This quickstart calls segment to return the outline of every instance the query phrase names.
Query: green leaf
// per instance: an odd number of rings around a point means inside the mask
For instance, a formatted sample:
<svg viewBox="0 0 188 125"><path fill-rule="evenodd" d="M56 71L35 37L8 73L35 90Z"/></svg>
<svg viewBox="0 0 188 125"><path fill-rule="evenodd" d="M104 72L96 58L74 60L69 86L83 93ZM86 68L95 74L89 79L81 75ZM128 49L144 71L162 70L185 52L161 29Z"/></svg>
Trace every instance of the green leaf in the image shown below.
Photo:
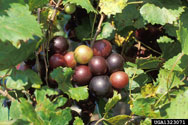
<svg viewBox="0 0 188 125"><path fill-rule="evenodd" d="M75 100L78 101L87 99L89 95L87 86L82 86L84 87L71 88L68 90L69 94L70 97Z"/></svg>
<svg viewBox="0 0 188 125"><path fill-rule="evenodd" d="M180 87L178 86L186 84L182 82L181 79L181 74L180 74L176 72L170 72L169 70L161 69L160 70L158 76L158 77L157 81L159 82L157 92L158 94L162 94L166 92L167 92L167 90L172 88L175 87ZM168 84L168 88L167 89L167 84ZM168 80L168 83L167 82Z"/></svg>
<svg viewBox="0 0 188 125"><path fill-rule="evenodd" d="M44 5L48 4L49 0L29 0L29 6L30 10L34 10L34 9L43 7Z"/></svg>
<svg viewBox="0 0 188 125"><path fill-rule="evenodd" d="M174 71L177 71L182 73L186 73L188 76L188 64L187 66L188 55L183 55L181 58L176 64L174 68ZM171 70L174 64L177 60L182 54L183 53L180 53L176 56L175 56L172 58L165 62L163 67L168 70Z"/></svg>
<svg viewBox="0 0 188 125"><path fill-rule="evenodd" d="M53 113L54 113L56 108L58 107L55 107L59 105L55 105L46 97L47 93L45 92L48 92L43 89L40 90L36 90L34 93L36 98L37 104L35 109L39 115L41 117L46 120L49 120L52 114Z"/></svg>
<svg viewBox="0 0 188 125"><path fill-rule="evenodd" d="M64 92L69 95L69 97L78 101L80 100L84 100L87 99L89 94L88 95L88 90L86 86L74 88L71 83L71 78L74 71L70 68L64 68L60 67L58 68L57 68L50 74L52 78L56 80L58 83L58 88L62 90Z"/></svg>
<svg viewBox="0 0 188 125"><path fill-rule="evenodd" d="M149 57L151 58L143 59L142 58L136 59L136 61L137 67L141 69L158 69L160 65L160 63L163 61L159 59L161 58L153 57Z"/></svg>
<svg viewBox="0 0 188 125"><path fill-rule="evenodd" d="M5 15L7 11L10 7L10 4L13 3L19 3L24 5L25 4L24 0L13 0L15 1L9 0L1 0L0 3L0 5L4 5L2 6L0 6L0 16L3 15Z"/></svg>
<svg viewBox="0 0 188 125"><path fill-rule="evenodd" d="M104 39L106 39L113 35L114 30L115 30L114 26L111 26L113 25L108 22L106 22L102 24L102 28L101 33L97 36L97 40Z"/></svg>
<svg viewBox="0 0 188 125"><path fill-rule="evenodd" d="M23 98L20 98L21 104L20 102L20 107L22 112L22 116L25 116L29 122L33 123L34 124L43 124L43 123L39 117L38 117L36 112L35 111L33 107L28 101Z"/></svg>
<svg viewBox="0 0 188 125"><path fill-rule="evenodd" d="M187 119L188 117L188 111L187 113L188 105L188 90L187 90L183 93L179 93L175 99L175 100L172 101L169 108L168 107L167 112L168 118L179 119Z"/></svg>
<svg viewBox="0 0 188 125"><path fill-rule="evenodd" d="M136 64L135 63L127 62L124 64L124 71L129 75L127 76L131 77L135 74L140 74L144 73L144 70L140 69L138 69Z"/></svg>
<svg viewBox="0 0 188 125"><path fill-rule="evenodd" d="M28 121L20 119L15 119L17 120L12 120L4 122L0 122L1 125L18 125L25 124L23 125L28 125L32 124L28 122Z"/></svg>
<svg viewBox="0 0 188 125"><path fill-rule="evenodd" d="M32 87L35 88L40 88L42 84L42 80L40 78L37 73L32 70L28 69L29 70L24 71L25 77L28 77L28 81L31 83L32 83Z"/></svg>
<svg viewBox="0 0 188 125"><path fill-rule="evenodd" d="M109 99L104 108L105 110L105 117L109 111L114 107L119 100L121 100L121 94L118 94L117 91L114 91L113 97Z"/></svg>
<svg viewBox="0 0 188 125"><path fill-rule="evenodd" d="M33 16L32 16L30 11L29 10L28 6L25 6L21 4L16 3L12 3L11 5L10 3L10 7L7 12L7 16L0 16L0 39L5 42L6 40L11 41L11 42L15 47L19 48L20 46L20 41L18 40L27 40L31 38L33 38L34 35L41 37L42 36L42 32L41 31L40 26L36 20L37 19Z"/></svg>
<svg viewBox="0 0 188 125"><path fill-rule="evenodd" d="M6 75L9 75L11 74L11 70L9 73L9 69L5 69L5 70L0 71L0 76L2 77ZM7 73L8 71L8 74Z"/></svg>
<svg viewBox="0 0 188 125"><path fill-rule="evenodd" d="M180 19L183 24L183 28L184 27L188 29L188 20L187 22L188 16L188 9L186 8L185 12L182 14Z"/></svg>
<svg viewBox="0 0 188 125"><path fill-rule="evenodd" d="M16 100L11 103L10 112L10 117L14 119L18 119L21 118L22 110L21 112L20 103Z"/></svg>
<svg viewBox="0 0 188 125"><path fill-rule="evenodd" d="M56 107L60 107L64 105L65 103L66 105L67 100L68 99L62 96L58 96L53 102L55 106Z"/></svg>
<svg viewBox="0 0 188 125"><path fill-rule="evenodd" d="M110 16L111 15L115 15L117 13L121 13L124 8L127 4L127 1L129 0L100 0L99 5L100 9L100 13L104 13L106 15Z"/></svg>
<svg viewBox="0 0 188 125"><path fill-rule="evenodd" d="M2 103L0 101L0 114L1 118L0 116L0 122L7 121L9 120L9 118L8 115L9 117L8 110L9 110L8 107L6 107L2 106Z"/></svg>
<svg viewBox="0 0 188 125"><path fill-rule="evenodd" d="M130 76L128 87L127 85L126 90L130 90L129 89L133 90L137 88L141 87L147 83L151 82L152 81L150 77L145 73L140 73L142 74L138 74L133 78L135 79L131 79L131 78Z"/></svg>
<svg viewBox="0 0 188 125"><path fill-rule="evenodd" d="M82 7L82 8L86 9L87 13L92 12L97 13L97 12L92 5L90 1L91 0L67 0L63 1L65 6L66 3L73 3L77 5Z"/></svg>
<svg viewBox="0 0 188 125"><path fill-rule="evenodd" d="M125 62L124 69L126 73L127 73L130 79L129 80L129 84L126 88L127 90L129 89L133 90L140 87L149 82L151 82L151 78L143 71L145 70L139 69L138 70L137 65L129 62L127 62L126 64ZM131 78L134 76L134 79Z"/></svg>
<svg viewBox="0 0 188 125"><path fill-rule="evenodd" d="M188 30L186 28L182 27L182 26L181 24L178 31L177 29L177 35L178 39L180 42L182 47L182 51L186 54L188 54L188 37L187 33L188 35Z"/></svg>
<svg viewBox="0 0 188 125"><path fill-rule="evenodd" d="M71 110L70 108L65 108L67 109L57 111L54 115L52 115L50 123L52 125L69 125L69 121L72 119Z"/></svg>
<svg viewBox="0 0 188 125"><path fill-rule="evenodd" d="M25 60L34 52L36 48L40 45L41 41L37 41L40 39L36 38L35 40L30 40L26 43L22 43L21 47L18 49L11 45L11 43L7 42L1 42L0 40L0 70L3 70L14 66L20 63L24 60Z"/></svg>
<svg viewBox="0 0 188 125"><path fill-rule="evenodd" d="M88 17L83 17L82 21L81 19L81 24L76 27L75 29L77 38L80 40L82 40L89 39L91 36L90 37L92 28L90 22L90 21Z"/></svg>
<svg viewBox="0 0 188 125"><path fill-rule="evenodd" d="M162 59L163 57L166 61L167 60L175 56L179 53L181 52L181 46L179 42L176 41L172 43L158 43L160 48L162 52L161 57L162 55Z"/></svg>
<svg viewBox="0 0 188 125"><path fill-rule="evenodd" d="M177 9L168 9L164 7L162 8L159 7L154 5L154 4L147 3L145 4L141 7L140 12L143 17L147 22L148 20L148 23L155 24L159 24L163 25L168 24L166 23L172 24L176 21L177 21L181 14L182 13L184 12L184 7L180 7Z"/></svg>
<svg viewBox="0 0 188 125"><path fill-rule="evenodd" d="M111 118L107 119L104 120L106 121L113 125L124 125L127 121L131 119L129 115L118 115Z"/></svg>
<svg viewBox="0 0 188 125"><path fill-rule="evenodd" d="M153 109L152 110L152 105L154 105L156 99L154 98L140 98L135 101L133 101L133 108L131 110L135 115L146 116L150 116L150 117L155 115L155 113Z"/></svg>
<svg viewBox="0 0 188 125"><path fill-rule="evenodd" d="M173 40L167 36L161 36L158 40L157 38L157 42L160 43L173 43L175 41Z"/></svg>
<svg viewBox="0 0 188 125"><path fill-rule="evenodd" d="M166 33L171 36L176 37L177 37L176 30L178 30L178 27L170 24L167 24L164 26L165 32Z"/></svg>
<svg viewBox="0 0 188 125"><path fill-rule="evenodd" d="M141 93L144 98L150 97L154 97L156 93L157 87L155 87L152 83L148 83L150 84L147 84L141 88Z"/></svg>
<svg viewBox="0 0 188 125"><path fill-rule="evenodd" d="M17 70L13 70L13 71L10 76L7 77L7 87L10 88L20 90L24 89L25 86L29 85L33 87L34 88L40 88L40 87L42 83L41 79L40 78L37 74L37 73L32 70L28 69L29 70L21 71Z"/></svg>
<svg viewBox="0 0 188 125"><path fill-rule="evenodd" d="M144 27L144 24L143 19L140 14L138 8L137 10L137 5L129 5L123 9L122 13L119 14L119 13L115 15L115 19L114 17L115 22L114 22L117 29L119 31L123 30L124 28L130 26L134 26L135 28L139 28Z"/></svg>
<svg viewBox="0 0 188 125"><path fill-rule="evenodd" d="M152 123L151 124L151 119L150 118L146 118L146 119L141 121L140 124L141 125L151 125Z"/></svg>
<svg viewBox="0 0 188 125"><path fill-rule="evenodd" d="M84 125L83 120L81 118L77 117L76 116L73 124L74 125Z"/></svg>
<svg viewBox="0 0 188 125"><path fill-rule="evenodd" d="M12 72L11 76L8 76L7 79L7 83L6 84L7 88L15 89L19 90L23 90L26 85L28 85L28 77L26 76L25 75L23 71L15 71L13 72Z"/></svg>

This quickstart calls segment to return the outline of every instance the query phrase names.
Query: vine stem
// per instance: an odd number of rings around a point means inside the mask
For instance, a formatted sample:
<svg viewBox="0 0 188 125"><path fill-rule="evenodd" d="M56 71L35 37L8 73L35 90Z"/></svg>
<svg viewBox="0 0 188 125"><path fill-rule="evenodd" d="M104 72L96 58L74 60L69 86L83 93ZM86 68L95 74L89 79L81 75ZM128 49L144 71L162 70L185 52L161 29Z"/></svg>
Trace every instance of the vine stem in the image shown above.
<svg viewBox="0 0 188 125"><path fill-rule="evenodd" d="M58 0L58 1L55 7L55 10L52 16L51 21L53 22L57 13L57 9L58 9L62 1L63 0Z"/></svg>
<svg viewBox="0 0 188 125"><path fill-rule="evenodd" d="M7 90L4 91L0 89L0 94L4 95L3 96L8 98L9 100L14 101L15 99L10 95L9 94Z"/></svg>
<svg viewBox="0 0 188 125"><path fill-rule="evenodd" d="M144 2L142 1L138 1L136 2L128 2L127 5L134 4L140 4Z"/></svg>
<svg viewBox="0 0 188 125"><path fill-rule="evenodd" d="M106 119L104 118L102 118L98 120L95 124L96 125L97 125L102 121Z"/></svg>
<svg viewBox="0 0 188 125"><path fill-rule="evenodd" d="M103 15L102 13L101 16L97 29L97 30L92 41L91 42L90 46L92 47L94 43L95 42L98 35L101 31L101 26L103 21L105 17L104 13Z"/></svg>
<svg viewBox="0 0 188 125"><path fill-rule="evenodd" d="M134 37L133 38L137 43L141 43L142 44L147 48L156 53L161 55L161 53L156 50L155 50L142 42L138 40Z"/></svg>

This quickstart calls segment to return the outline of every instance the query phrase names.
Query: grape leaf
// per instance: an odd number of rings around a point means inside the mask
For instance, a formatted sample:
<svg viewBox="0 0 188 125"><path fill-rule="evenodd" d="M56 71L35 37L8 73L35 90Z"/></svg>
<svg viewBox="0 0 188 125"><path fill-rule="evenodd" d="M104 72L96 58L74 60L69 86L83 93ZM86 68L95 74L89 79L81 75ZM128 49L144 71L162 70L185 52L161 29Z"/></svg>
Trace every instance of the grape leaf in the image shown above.
<svg viewBox="0 0 188 125"><path fill-rule="evenodd" d="M28 85L28 77L26 77L23 71L15 71L10 75L12 76L8 76L7 79L7 83L6 84L7 88L15 89L19 90L23 90L26 85Z"/></svg>
<svg viewBox="0 0 188 125"><path fill-rule="evenodd" d="M87 13L92 12L97 13L97 12L94 8L89 0L66 0L62 2L64 3L64 5L67 3L73 3L77 5L82 7L82 8L86 9Z"/></svg>
<svg viewBox="0 0 188 125"><path fill-rule="evenodd" d="M28 69L29 70L24 71L25 75L25 77L28 77L28 82L30 82L31 83L33 88L40 88L42 84L42 80L40 78L37 73L32 70Z"/></svg>
<svg viewBox="0 0 188 125"><path fill-rule="evenodd" d="M183 28L184 27L188 29L188 20L187 22L188 16L188 10L187 7L184 13L183 12L180 19L183 24Z"/></svg>
<svg viewBox="0 0 188 125"><path fill-rule="evenodd" d="M155 87L152 83L148 83L150 84L147 84L141 88L141 93L144 98L151 97L155 97L156 93L157 87Z"/></svg>
<svg viewBox="0 0 188 125"><path fill-rule="evenodd" d="M117 29L118 30L120 31L124 29L125 27L130 26L134 26L135 28L139 28L144 27L144 24L143 19L140 14L138 8L137 10L137 5L130 5L126 7L125 7L122 12L122 13L119 14L119 13L115 15L114 19L115 21L115 25Z"/></svg>
<svg viewBox="0 0 188 125"><path fill-rule="evenodd" d="M141 125L151 125L152 123L151 124L151 119L150 118L146 118L146 119L141 121L140 124Z"/></svg>
<svg viewBox="0 0 188 125"><path fill-rule="evenodd" d="M74 125L84 125L83 120L81 118L77 117L76 116L73 124Z"/></svg>
<svg viewBox="0 0 188 125"><path fill-rule="evenodd" d="M104 13L106 15L110 16L111 15L115 15L117 13L121 13L124 8L127 4L127 1L129 0L100 0L99 5L100 9L100 13Z"/></svg>
<svg viewBox="0 0 188 125"><path fill-rule="evenodd" d="M178 27L170 24L167 24L164 26L165 32L166 33L171 36L177 37L176 30L178 30Z"/></svg>
<svg viewBox="0 0 188 125"><path fill-rule="evenodd" d="M0 116L0 122L4 121L8 121L9 120L8 115L9 117L8 113L8 109L9 111L8 107L4 107L2 103L3 103L3 99L1 103L1 99L0 101L0 114L1 118Z"/></svg>
<svg viewBox="0 0 188 125"><path fill-rule="evenodd" d="M66 105L67 100L68 99L62 96L59 96L54 100L53 101L55 107L60 107L64 105L65 103Z"/></svg>
<svg viewBox="0 0 188 125"><path fill-rule="evenodd" d="M76 101L83 100L87 99L89 94L88 95L88 90L86 86L74 88L71 83L71 78L74 71L70 68L65 67L67 68L58 67L60 68L56 68L51 74L51 77L57 81L58 83L58 88L60 89L67 94L73 99L78 100Z"/></svg>
<svg viewBox="0 0 188 125"><path fill-rule="evenodd" d="M71 109L69 107L67 108L66 108L62 110L58 110L55 114L51 116L51 119L50 124L53 125L69 125L69 121L71 121L72 117L71 113Z"/></svg>
<svg viewBox="0 0 188 125"><path fill-rule="evenodd" d="M181 52L181 46L179 42L176 41L172 43L158 43L160 48L162 52L161 57L165 59L166 60L167 60L177 55L177 54Z"/></svg>
<svg viewBox="0 0 188 125"><path fill-rule="evenodd" d="M172 73L168 70L164 69L160 69L158 76L158 77L157 81L159 82L158 86L157 91L156 93L158 94L162 94L166 92L167 90L168 89L175 87L179 87L179 85L183 85L186 84L182 82L181 79L181 74L180 74L176 72L172 72ZM167 84L168 84L168 88L167 88ZM167 82L168 80L168 83Z"/></svg>
<svg viewBox="0 0 188 125"><path fill-rule="evenodd" d="M21 103L20 104L20 108L22 112L22 116L25 116L29 122L33 123L34 124L43 124L43 122L38 116L33 107L28 101L23 98L20 98Z"/></svg>
<svg viewBox="0 0 188 125"><path fill-rule="evenodd" d="M174 71L177 71L182 73L186 73L188 76L188 64L187 66L188 55L183 55L181 58L176 64L174 68ZM180 53L176 56L175 56L164 63L163 67L166 69L171 70L174 64L181 55L181 53Z"/></svg>
<svg viewBox="0 0 188 125"><path fill-rule="evenodd" d="M0 39L3 41L11 41L11 42L15 47L19 48L20 46L20 41L18 40L28 40L29 38L33 38L34 35L36 35L40 37L42 36L42 32L41 31L40 26L36 20L37 19L33 16L32 16L30 11L29 10L28 6L25 6L21 4L16 3L12 3L11 5L10 3L10 8L8 9L7 14L9 16L0 16Z"/></svg>
<svg viewBox="0 0 188 125"><path fill-rule="evenodd" d="M108 112L112 109L119 100L121 100L121 94L118 94L117 91L114 91L113 97L109 99L104 108L105 110L105 116L106 116Z"/></svg>
<svg viewBox="0 0 188 125"><path fill-rule="evenodd" d="M34 10L34 9L43 7L45 5L50 1L48 0L29 0L29 6L30 10Z"/></svg>
<svg viewBox="0 0 188 125"><path fill-rule="evenodd" d="M91 36L90 37L91 33L91 29L92 29L89 18L87 17L83 17L83 19L81 19L81 24L76 27L75 29L77 38L81 40L89 39Z"/></svg>
<svg viewBox="0 0 188 125"><path fill-rule="evenodd" d="M157 38L157 42L160 43L171 43L175 41L173 40L167 36L161 36L158 40Z"/></svg>
<svg viewBox="0 0 188 125"><path fill-rule="evenodd" d="M188 118L188 111L187 113L188 105L188 90L187 90L182 93L178 93L178 94L175 99L175 100L172 101L169 108L165 111L167 111L168 118L179 119L184 119Z"/></svg>
<svg viewBox="0 0 188 125"><path fill-rule="evenodd" d="M75 100L78 101L87 99L89 95L87 86L82 86L84 87L71 88L68 90L70 97Z"/></svg>
<svg viewBox="0 0 188 125"><path fill-rule="evenodd" d="M15 1L9 0L1 0L0 3L0 5L2 5L4 6L0 6L0 16L3 15L5 15L6 14L8 9L10 8L10 4L13 3L17 3L25 5L23 4L25 4L24 0L13 0Z"/></svg>
<svg viewBox="0 0 188 125"><path fill-rule="evenodd" d="M148 20L148 23L155 24L159 24L164 25L168 23L171 24L173 24L173 22L177 21L177 20L184 11L184 7L180 7L177 9L171 10L173 9L169 9L162 7L164 8L159 8L159 7L154 5L154 4L147 3L145 4L141 7L140 12L143 17L147 22Z"/></svg>
<svg viewBox="0 0 188 125"><path fill-rule="evenodd" d="M18 119L21 118L21 113L22 115L21 111L22 112L20 107L20 103L16 100L12 102L10 108L10 117L14 119Z"/></svg>
<svg viewBox="0 0 188 125"><path fill-rule="evenodd" d="M124 125L127 121L131 119L129 115L119 115L112 117L108 119L105 119L106 121L113 125Z"/></svg>
<svg viewBox="0 0 188 125"><path fill-rule="evenodd" d="M177 37L180 42L182 47L182 51L186 54L188 54L188 37L187 33L188 35L188 30L181 25L183 24L180 24L179 29L178 31L177 29Z"/></svg>
<svg viewBox="0 0 188 125"><path fill-rule="evenodd" d="M0 40L0 71L14 66L18 64L24 60L25 60L33 53L36 48L40 45L41 41L37 41L40 39L36 38L35 40L30 40L26 43L22 43L21 47L18 49L15 47L10 44L12 43L6 42L1 42Z"/></svg>
<svg viewBox="0 0 188 125"><path fill-rule="evenodd" d="M139 98L135 101L133 101L133 108L131 109L134 114L142 116L151 116L149 117L157 115L152 108L152 105L154 105L156 99L154 98Z"/></svg>
<svg viewBox="0 0 188 125"><path fill-rule="evenodd" d="M143 71L145 70L139 69L138 70L137 65L129 62L127 62L126 64L125 62L124 69L127 74L128 74L129 78L133 77L134 75L134 79L129 79L129 84L126 88L128 91L129 89L133 90L144 85L145 84L149 82L151 82L151 78Z"/></svg>
<svg viewBox="0 0 188 125"><path fill-rule="evenodd" d="M97 36L97 40L104 39L106 39L110 37L111 36L113 36L113 31L116 29L108 22L106 22L102 24L102 28L101 33Z"/></svg>
<svg viewBox="0 0 188 125"><path fill-rule="evenodd" d="M158 69L160 65L160 63L163 61L159 59L161 58L153 57L149 57L151 58L143 59L142 58L136 59L137 68L138 67L140 69Z"/></svg>
<svg viewBox="0 0 188 125"><path fill-rule="evenodd" d="M32 70L29 69L24 71L13 70L13 71L10 76L7 77L7 87L10 88L20 90L24 89L25 86L29 85L33 87L34 88L40 88L40 87L42 83L42 82L40 78L37 74L37 73Z"/></svg>
<svg viewBox="0 0 188 125"><path fill-rule="evenodd" d="M1 125L18 125L22 124L26 125L30 125L31 123L28 122L28 121L20 119L15 119L17 120L12 120L4 122L0 122Z"/></svg>

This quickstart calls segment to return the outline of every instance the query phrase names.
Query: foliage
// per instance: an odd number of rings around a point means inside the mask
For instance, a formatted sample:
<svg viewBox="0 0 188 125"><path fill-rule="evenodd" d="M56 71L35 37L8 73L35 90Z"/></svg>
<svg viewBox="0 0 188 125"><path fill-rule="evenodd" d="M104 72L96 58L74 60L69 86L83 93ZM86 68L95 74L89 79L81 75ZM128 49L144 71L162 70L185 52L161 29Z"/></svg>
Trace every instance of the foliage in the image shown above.
<svg viewBox="0 0 188 125"><path fill-rule="evenodd" d="M85 109L85 107L91 109L90 102L87 102L90 98L95 99L94 104L94 111L87 116L90 116L96 113L105 124L123 125L126 123L134 123L138 121L140 125L151 124L151 119L166 118L188 119L188 83L187 79L188 73L188 67L187 63L188 59L188 2L181 0L144 0L142 1L134 0L41 0L1 0L0 3L0 117L0 124L61 124L66 125L70 124L79 125L83 125L87 123L88 118L84 117L84 111L78 112L78 116L73 115L72 105L82 104L79 108ZM91 95L87 85L83 86L77 86L73 80L74 68L62 67L58 67L52 70L48 61L51 55L49 49L51 46L50 40L56 35L60 35L67 38L70 46L69 50L73 51L75 47L81 44L91 44L93 39L95 40L106 39L111 41L113 52L118 52L125 58L124 71L129 75L129 85L120 90L113 90L113 94L107 98L95 98ZM63 7L68 3L74 3L77 7L76 11L71 15L65 14ZM126 111L122 112L115 116L113 111L119 103L126 104L130 112ZM34 59L34 65L29 65L28 69L21 70L17 67L20 63L29 61ZM102 15L104 15L104 19L100 23Z"/></svg>

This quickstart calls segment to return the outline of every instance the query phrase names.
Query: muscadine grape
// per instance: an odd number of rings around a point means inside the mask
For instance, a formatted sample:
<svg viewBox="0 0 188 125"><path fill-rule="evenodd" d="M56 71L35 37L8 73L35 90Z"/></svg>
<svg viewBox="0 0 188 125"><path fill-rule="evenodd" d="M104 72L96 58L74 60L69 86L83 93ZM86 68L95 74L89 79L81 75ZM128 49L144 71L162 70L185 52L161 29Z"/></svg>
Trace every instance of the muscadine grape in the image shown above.
<svg viewBox="0 0 188 125"><path fill-rule="evenodd" d="M74 56L77 62L81 64L86 64L90 61L93 56L93 52L91 48L85 45L81 45L77 47L74 52Z"/></svg>
<svg viewBox="0 0 188 125"><path fill-rule="evenodd" d="M128 76L125 72L121 71L117 71L119 72L115 72L111 74L110 78L110 82L111 82L113 87L117 89L121 89L125 87L127 84L128 86L129 81L129 77Z"/></svg>

